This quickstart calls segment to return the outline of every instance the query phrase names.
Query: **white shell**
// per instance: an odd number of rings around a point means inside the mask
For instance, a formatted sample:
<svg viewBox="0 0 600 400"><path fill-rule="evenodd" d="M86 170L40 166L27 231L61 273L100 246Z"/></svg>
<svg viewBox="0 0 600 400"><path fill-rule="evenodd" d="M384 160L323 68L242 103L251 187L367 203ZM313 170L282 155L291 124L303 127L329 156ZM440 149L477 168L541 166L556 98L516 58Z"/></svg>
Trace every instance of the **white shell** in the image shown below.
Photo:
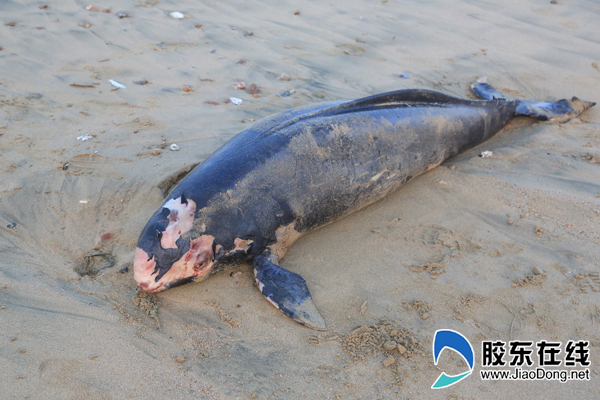
<svg viewBox="0 0 600 400"><path fill-rule="evenodd" d="M185 18L185 15L180 12L175 11L170 13L170 16L176 19L180 19Z"/></svg>
<svg viewBox="0 0 600 400"><path fill-rule="evenodd" d="M169 146L170 150L175 151L177 151L181 148L176 144L174 143Z"/></svg>
<svg viewBox="0 0 600 400"><path fill-rule="evenodd" d="M77 140L85 141L90 139L94 137L92 136L87 134L85 135L84 135L77 137Z"/></svg>
<svg viewBox="0 0 600 400"><path fill-rule="evenodd" d="M483 151L480 156L483 158L491 158L493 156L493 152L491 151L486 151L488 150L484 151Z"/></svg>
<svg viewBox="0 0 600 400"><path fill-rule="evenodd" d="M230 100L233 104L238 105L242 104L243 100L239 98L234 97L230 97Z"/></svg>
<svg viewBox="0 0 600 400"><path fill-rule="evenodd" d="M122 89L126 88L126 86L118 82L111 79L109 79L109 82L114 86L118 88L122 88Z"/></svg>

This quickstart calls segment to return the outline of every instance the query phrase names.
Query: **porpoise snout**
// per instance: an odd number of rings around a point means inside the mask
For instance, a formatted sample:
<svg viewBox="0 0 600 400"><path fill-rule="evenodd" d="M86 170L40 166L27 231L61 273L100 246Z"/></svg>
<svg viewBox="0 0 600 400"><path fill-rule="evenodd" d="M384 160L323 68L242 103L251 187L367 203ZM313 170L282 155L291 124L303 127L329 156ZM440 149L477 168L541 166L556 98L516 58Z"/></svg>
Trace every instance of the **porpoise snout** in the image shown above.
<svg viewBox="0 0 600 400"><path fill-rule="evenodd" d="M154 272L156 263L153 257L149 260L149 256L145 251L140 248L136 248L134 263L134 277L140 289L152 293L160 291L161 283L160 282L155 282Z"/></svg>
<svg viewBox="0 0 600 400"><path fill-rule="evenodd" d="M140 289L152 293L160 292L169 288L179 286L175 284L180 281L189 282L201 280L208 276L214 264L214 256L213 249L214 237L209 235L203 235L198 238L192 240L188 251L182 255L179 259L174 261L167 271L157 280L159 273L156 269L155 255L150 256L147 252L140 248L136 248L134 264L134 277ZM220 249L219 245L215 248Z"/></svg>

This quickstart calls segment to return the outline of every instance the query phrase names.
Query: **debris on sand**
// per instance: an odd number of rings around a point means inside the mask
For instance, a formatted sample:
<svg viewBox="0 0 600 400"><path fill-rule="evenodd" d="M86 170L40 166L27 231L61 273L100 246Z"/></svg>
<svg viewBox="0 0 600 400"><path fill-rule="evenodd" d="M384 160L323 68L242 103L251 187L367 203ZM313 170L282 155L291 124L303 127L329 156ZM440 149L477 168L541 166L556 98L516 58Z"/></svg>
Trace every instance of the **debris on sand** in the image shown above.
<svg viewBox="0 0 600 400"><path fill-rule="evenodd" d="M368 301L364 301L360 308L359 316L364 316L366 314L368 307Z"/></svg>
<svg viewBox="0 0 600 400"><path fill-rule="evenodd" d="M544 272L532 265L532 274L528 274L525 278L520 280L516 278L513 279L513 283L512 287L514 288L519 287L523 287L527 285L540 285L545 281L546 275Z"/></svg>
<svg viewBox="0 0 600 400"><path fill-rule="evenodd" d="M239 98L233 97L231 97L229 98L230 102L231 102L236 105L241 105L243 102L243 100Z"/></svg>
<svg viewBox="0 0 600 400"><path fill-rule="evenodd" d="M252 83L247 89L246 87L246 93L254 95L260 93L260 89L258 88L256 84Z"/></svg>
<svg viewBox="0 0 600 400"><path fill-rule="evenodd" d="M144 312L149 316L153 318L157 319L159 304L157 297L154 295L141 290L138 290L134 295L132 299L133 304L138 308Z"/></svg>
<svg viewBox="0 0 600 400"><path fill-rule="evenodd" d="M73 83L75 84L70 84L71 87L86 88L95 88L95 86L91 84L79 84Z"/></svg>
<svg viewBox="0 0 600 400"><path fill-rule="evenodd" d="M366 355L377 358L382 362L384 368L389 370L393 374L396 384L402 384L402 380L405 373L405 369L409 367L403 362L405 358L409 359L414 356L425 356L424 349L422 343L417 341L413 333L408 328L400 328L390 323L385 320L381 320L379 324L359 327L345 336L341 339L343 351L354 361L367 361ZM378 371L377 375L382 375Z"/></svg>
<svg viewBox="0 0 600 400"><path fill-rule="evenodd" d="M94 6L92 5L88 5L86 8L86 10L93 12L99 12L110 13L111 11L110 9L106 9L99 7Z"/></svg>
<svg viewBox="0 0 600 400"><path fill-rule="evenodd" d="M416 340L413 333L408 328L400 328L387 322L359 327L346 335L342 340L342 347L344 351L354 361L361 360L365 360L367 356L376 356L381 354L387 357L400 354L409 357L415 354L422 353L422 344Z"/></svg>
<svg viewBox="0 0 600 400"><path fill-rule="evenodd" d="M110 79L109 78L109 82L115 87L121 89L125 89L126 87L126 86L114 80Z"/></svg>

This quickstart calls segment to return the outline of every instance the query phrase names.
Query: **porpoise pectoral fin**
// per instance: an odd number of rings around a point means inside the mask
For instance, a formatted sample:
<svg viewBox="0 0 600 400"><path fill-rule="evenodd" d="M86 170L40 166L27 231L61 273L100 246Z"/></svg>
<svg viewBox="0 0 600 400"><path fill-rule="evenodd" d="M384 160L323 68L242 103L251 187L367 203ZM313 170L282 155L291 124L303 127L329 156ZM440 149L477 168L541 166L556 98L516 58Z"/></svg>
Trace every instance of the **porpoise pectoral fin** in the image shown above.
<svg viewBox="0 0 600 400"><path fill-rule="evenodd" d="M277 265L277 262L271 259L271 253L265 252L254 258L254 266L255 278L259 288L264 296L277 308L291 318L303 325L316 330L325 330L326 328L324 321L314 305L305 281L300 275L286 270Z"/></svg>

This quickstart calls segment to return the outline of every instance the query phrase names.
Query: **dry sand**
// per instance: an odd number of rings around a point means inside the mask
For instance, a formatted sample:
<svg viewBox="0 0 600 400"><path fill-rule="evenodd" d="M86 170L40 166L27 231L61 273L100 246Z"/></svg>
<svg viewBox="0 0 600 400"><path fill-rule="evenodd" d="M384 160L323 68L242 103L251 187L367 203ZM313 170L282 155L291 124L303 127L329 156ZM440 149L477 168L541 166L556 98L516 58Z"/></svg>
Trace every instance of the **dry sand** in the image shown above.
<svg viewBox="0 0 600 400"><path fill-rule="evenodd" d="M447 162L369 208L303 237L288 253L283 266L303 275L330 330L321 334L299 326L270 306L253 286L251 268L246 264L199 284L185 286L151 297L137 295L130 267L139 231L164 197L169 182L198 163L251 122L289 108L407 88L429 88L460 97L473 97L468 85L481 75L512 97L553 101L574 95L590 101L600 101L600 7L596 1L447 1L245 2L143 0L92 4L110 13L87 11L88 0L39 2L3 0L0 4L0 347L0 399L251 398L571 399L600 397L599 221L600 211L600 112L598 107L564 126L519 119L490 141ZM480 342L484 340L589 340L591 344L591 382L482 382L478 376ZM477 353L475 374L449 389L434 391L429 388L440 373L431 359L431 340L435 329L457 329L471 340ZM377 346L390 337L404 344L408 351L402 356ZM239 80L260 87L258 98L234 87ZM222 103L231 95L244 99L241 106ZM444 364L459 370L457 358L445 355ZM169 13L182 11L188 18L176 21ZM161 148L162 143L180 145L178 152ZM364 335L345 335L366 324ZM482 150L493 150L493 158L477 157ZM122 83L128 88L115 90L108 79ZM277 80L282 72L292 80Z"/></svg>

